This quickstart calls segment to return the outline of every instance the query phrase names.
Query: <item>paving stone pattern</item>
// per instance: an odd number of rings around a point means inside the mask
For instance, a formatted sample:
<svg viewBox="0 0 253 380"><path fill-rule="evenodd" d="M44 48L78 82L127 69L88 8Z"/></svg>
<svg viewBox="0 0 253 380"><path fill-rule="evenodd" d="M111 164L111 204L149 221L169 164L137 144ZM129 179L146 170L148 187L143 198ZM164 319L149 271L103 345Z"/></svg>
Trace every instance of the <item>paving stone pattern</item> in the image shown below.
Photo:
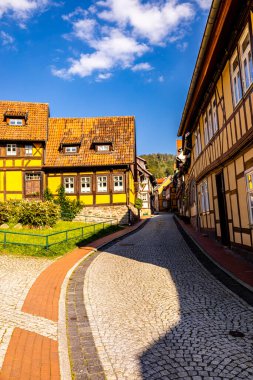
<svg viewBox="0 0 253 380"><path fill-rule="evenodd" d="M165 214L152 219L143 229L111 246L95 258L86 272L84 284L85 315L89 316L90 326L101 362L107 379L141 379L145 380L162 379L224 380L233 379L253 380L253 309L228 290L203 268L189 249L174 223L172 216ZM232 337L229 331L241 331L244 337Z"/></svg>
<svg viewBox="0 0 253 380"><path fill-rule="evenodd" d="M33 316L29 314L21 312L22 305L31 286L40 273L50 265L52 264L52 260L10 256L4 255L0 255L0 369L2 366L3 362L10 339L14 328L18 327L29 331L34 332L55 340L57 339L57 324L44 318Z"/></svg>

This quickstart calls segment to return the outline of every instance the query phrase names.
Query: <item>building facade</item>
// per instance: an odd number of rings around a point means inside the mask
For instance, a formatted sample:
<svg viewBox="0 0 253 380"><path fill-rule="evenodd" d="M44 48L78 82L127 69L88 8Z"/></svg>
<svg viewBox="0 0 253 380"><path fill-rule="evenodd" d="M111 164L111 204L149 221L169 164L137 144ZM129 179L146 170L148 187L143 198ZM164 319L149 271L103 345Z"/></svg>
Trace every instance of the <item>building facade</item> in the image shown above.
<svg viewBox="0 0 253 380"><path fill-rule="evenodd" d="M134 117L78 118L49 118L49 104L0 101L0 110L2 117L0 124L0 200L19 199L43 199L43 192L47 187L55 196L60 185L64 186L67 196L72 199L78 199L84 203L83 215L90 214L100 216L117 217L121 223L128 223L137 213L135 206L136 157L135 138L135 122Z"/></svg>
<svg viewBox="0 0 253 380"><path fill-rule="evenodd" d="M253 118L253 69L252 56L253 40L252 29L253 23L252 2L230 0L226 1L214 0L212 4L204 35L197 60L178 133L183 139L183 155L177 181L177 191L182 213L189 218L192 224L197 228L226 245L240 248L242 252L252 257L253 243L253 130L252 126Z"/></svg>
<svg viewBox="0 0 253 380"><path fill-rule="evenodd" d="M166 190L167 186L171 183L171 177L164 177L166 178L161 178L157 179L157 185L155 188L154 194L155 196L155 201L154 203L155 207L155 211L159 212L160 211L168 211L169 209L169 203L166 197Z"/></svg>
<svg viewBox="0 0 253 380"><path fill-rule="evenodd" d="M154 176L149 171L147 167L147 163L146 160L141 157L137 157L137 171L138 193L138 198L142 199L143 205L142 203L141 215L145 216L147 215L151 215L154 211L154 187L156 183Z"/></svg>

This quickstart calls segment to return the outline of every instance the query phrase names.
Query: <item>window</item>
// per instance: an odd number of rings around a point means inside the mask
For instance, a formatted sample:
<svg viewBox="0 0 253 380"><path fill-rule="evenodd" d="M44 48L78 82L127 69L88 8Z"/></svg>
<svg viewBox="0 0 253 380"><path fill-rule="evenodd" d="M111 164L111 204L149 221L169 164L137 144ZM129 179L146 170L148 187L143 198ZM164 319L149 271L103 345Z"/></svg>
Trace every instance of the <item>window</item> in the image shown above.
<svg viewBox="0 0 253 380"><path fill-rule="evenodd" d="M251 171L246 174L247 192L248 200L249 212L249 216L250 224L253 224L253 169L251 169Z"/></svg>
<svg viewBox="0 0 253 380"><path fill-rule="evenodd" d="M123 176L121 175L116 175L118 176L113 176L114 190L115 191L123 191Z"/></svg>
<svg viewBox="0 0 253 380"><path fill-rule="evenodd" d="M6 152L7 156L12 156L17 155L17 145L15 144L7 144L6 148Z"/></svg>
<svg viewBox="0 0 253 380"><path fill-rule="evenodd" d="M25 155L28 156L32 156L33 152L33 145L25 145Z"/></svg>
<svg viewBox="0 0 253 380"><path fill-rule="evenodd" d="M67 146L69 147L65 147L65 153L77 153L77 146Z"/></svg>
<svg viewBox="0 0 253 380"><path fill-rule="evenodd" d="M213 129L214 135L218 130L218 120L217 111L216 100L217 99L213 98L211 104L212 102L212 113L213 125Z"/></svg>
<svg viewBox="0 0 253 380"><path fill-rule="evenodd" d="M211 140L213 136L213 131L212 116L212 110L211 105L209 105L208 110L208 128L209 136L209 140Z"/></svg>
<svg viewBox="0 0 253 380"><path fill-rule="evenodd" d="M253 72L252 55L250 41L250 37L248 27L247 27L243 33L239 43L240 57L242 72L242 80L244 92L246 92L253 80Z"/></svg>
<svg viewBox="0 0 253 380"><path fill-rule="evenodd" d="M110 145L97 145L97 151L104 152L110 151Z"/></svg>
<svg viewBox="0 0 253 380"><path fill-rule="evenodd" d="M143 202L147 202L148 200L148 194L146 193L140 193L139 197L140 195L140 200L141 198Z"/></svg>
<svg viewBox="0 0 253 380"><path fill-rule="evenodd" d="M34 180L34 181L36 180L40 180L41 176L39 173L35 174L36 173L27 173L25 176L25 180L27 181Z"/></svg>
<svg viewBox="0 0 253 380"><path fill-rule="evenodd" d="M207 212L211 209L209 207L209 203L208 186L207 181L205 181L200 185L201 195L201 208L203 213L206 212Z"/></svg>
<svg viewBox="0 0 253 380"><path fill-rule="evenodd" d="M64 180L64 184L65 192L68 193L74 193L75 189L74 188L74 177L65 177Z"/></svg>
<svg viewBox="0 0 253 380"><path fill-rule="evenodd" d="M198 157L201 152L201 141L200 130L198 129L195 133L195 149L196 157Z"/></svg>
<svg viewBox="0 0 253 380"><path fill-rule="evenodd" d="M98 176L97 179L97 191L100 192L107 192L107 176Z"/></svg>
<svg viewBox="0 0 253 380"><path fill-rule="evenodd" d="M14 126L22 126L23 124L22 119L9 119L9 125Z"/></svg>
<svg viewBox="0 0 253 380"><path fill-rule="evenodd" d="M209 137L208 126L207 117L205 114L204 119L204 137L205 145L207 145L209 141Z"/></svg>
<svg viewBox="0 0 253 380"><path fill-rule="evenodd" d="M91 177L81 177L81 193L86 193L91 192Z"/></svg>
<svg viewBox="0 0 253 380"><path fill-rule="evenodd" d="M233 54L231 66L232 84L233 94L234 106L236 106L242 97L241 77L240 76L239 61L237 51Z"/></svg>

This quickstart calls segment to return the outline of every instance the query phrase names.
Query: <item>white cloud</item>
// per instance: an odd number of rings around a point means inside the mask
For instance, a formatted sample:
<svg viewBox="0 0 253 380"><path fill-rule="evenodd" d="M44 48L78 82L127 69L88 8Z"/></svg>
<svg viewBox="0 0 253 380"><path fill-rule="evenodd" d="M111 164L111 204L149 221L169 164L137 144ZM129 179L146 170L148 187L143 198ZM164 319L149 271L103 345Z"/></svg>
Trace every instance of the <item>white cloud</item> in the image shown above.
<svg viewBox="0 0 253 380"><path fill-rule="evenodd" d="M205 10L209 10L211 6L212 0L195 0L197 4L198 4L201 9Z"/></svg>
<svg viewBox="0 0 253 380"><path fill-rule="evenodd" d="M135 65L130 69L135 72L136 71L149 71L153 69L153 68L149 63L145 62L144 63L140 63Z"/></svg>
<svg viewBox="0 0 253 380"><path fill-rule="evenodd" d="M144 4L142 4L140 0L106 0L98 5L108 8L102 11L98 14L100 18L109 22L113 21L122 26L130 26L135 34L143 38L147 39L153 44L161 44L165 43L168 36L175 33L180 24L183 22L192 20L195 14L193 6L189 3L179 3L175 0L168 0L164 3L158 2L158 5L150 1Z"/></svg>
<svg viewBox="0 0 253 380"><path fill-rule="evenodd" d="M162 75L158 77L158 81L161 83L165 82L164 81L164 76Z"/></svg>
<svg viewBox="0 0 253 380"><path fill-rule="evenodd" d="M100 73L96 79L97 82L109 79L112 75L112 73L101 73L101 75Z"/></svg>
<svg viewBox="0 0 253 380"><path fill-rule="evenodd" d="M33 12L39 10L43 9L49 2L49 0L1 0L0 3L0 19L4 14L9 15L24 20L32 16Z"/></svg>
<svg viewBox="0 0 253 380"><path fill-rule="evenodd" d="M11 45L13 44L15 40L12 36L7 33L3 31L0 31L0 40L2 45L4 46Z"/></svg>
<svg viewBox="0 0 253 380"><path fill-rule="evenodd" d="M103 72L120 66L122 68L130 67L136 58L141 56L150 49L144 44L140 44L134 39L125 35L120 31L116 29L112 29L109 36L106 36L99 40L93 40L89 41L91 47L95 49L95 52L90 54L81 54L80 58L76 60L71 60L71 65L69 69L63 69L59 70L53 69L53 74L60 77L67 78L78 74L81 77L86 77L92 75L94 72L102 70Z"/></svg>
<svg viewBox="0 0 253 380"><path fill-rule="evenodd" d="M179 51L183 52L187 49L188 45L188 42L183 42L181 43L182 42L178 43L177 44L176 46Z"/></svg>
<svg viewBox="0 0 253 380"><path fill-rule="evenodd" d="M146 52L151 52L155 46L165 46L171 43L177 42L184 37L187 24L191 22L195 15L195 9L192 3L182 0L145 0L145 4L143 0L100 0L93 3L92 7L85 9L79 7L75 10L67 15L62 16L64 20L72 24L72 31L63 37L73 40L75 37L84 43L83 51L78 58L73 58L69 60L70 64L68 68L52 69L54 75L65 78L69 78L75 76L86 77L95 74L100 80L99 75L103 76L115 69L124 69L128 68L133 71L150 70L154 68L147 62L136 63L137 58L143 57ZM178 44L178 48L183 50L187 47L186 43Z"/></svg>

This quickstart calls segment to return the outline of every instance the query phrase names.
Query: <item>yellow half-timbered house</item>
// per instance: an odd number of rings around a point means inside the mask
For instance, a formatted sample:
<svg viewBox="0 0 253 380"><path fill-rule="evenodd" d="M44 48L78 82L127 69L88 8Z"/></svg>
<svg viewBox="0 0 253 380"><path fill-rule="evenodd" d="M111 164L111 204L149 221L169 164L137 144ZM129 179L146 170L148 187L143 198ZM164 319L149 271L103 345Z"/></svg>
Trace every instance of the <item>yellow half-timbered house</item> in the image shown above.
<svg viewBox="0 0 253 380"><path fill-rule="evenodd" d="M252 31L253 23L252 2L231 0L225 1L213 0L204 35L197 60L180 125L178 135L183 137L184 160L181 170L181 179L180 183L183 188L180 201L184 204L184 214L190 218L193 225L210 236L219 240L225 245L239 247L244 252L252 252L253 246L253 94L253 65L252 61L253 39Z"/></svg>
<svg viewBox="0 0 253 380"><path fill-rule="evenodd" d="M43 192L47 187L55 196L60 185L64 186L67 196L73 199L81 200L85 206L81 214L86 215L116 217L122 222L129 223L137 213L135 206L136 159L135 136L135 117L76 118L50 118L48 104L13 102L0 101L0 110L2 118L0 128L0 200L29 198L27 199L43 199Z"/></svg>

